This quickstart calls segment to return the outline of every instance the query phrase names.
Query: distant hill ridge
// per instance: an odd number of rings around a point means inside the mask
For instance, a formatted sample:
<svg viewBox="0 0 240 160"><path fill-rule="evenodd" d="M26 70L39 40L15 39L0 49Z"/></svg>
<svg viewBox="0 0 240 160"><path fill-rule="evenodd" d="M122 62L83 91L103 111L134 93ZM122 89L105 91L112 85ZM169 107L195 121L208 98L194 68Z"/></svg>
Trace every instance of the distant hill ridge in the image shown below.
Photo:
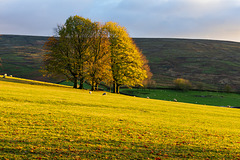
<svg viewBox="0 0 240 160"><path fill-rule="evenodd" d="M194 39L181 39L159 38L134 38L134 41L148 59L151 70L154 75L153 78L156 82L156 86L161 87L171 87L173 80L180 77L190 80L197 89L222 90L227 84L236 91L240 91L240 43L236 42L226 41ZM28 78L36 80L55 81L42 76L39 70L42 65L42 56L45 52L42 47L48 38L49 37L37 36L4 35L0 35L0 57L2 61L2 67L0 73L2 74L6 73L18 76L19 77Z"/></svg>

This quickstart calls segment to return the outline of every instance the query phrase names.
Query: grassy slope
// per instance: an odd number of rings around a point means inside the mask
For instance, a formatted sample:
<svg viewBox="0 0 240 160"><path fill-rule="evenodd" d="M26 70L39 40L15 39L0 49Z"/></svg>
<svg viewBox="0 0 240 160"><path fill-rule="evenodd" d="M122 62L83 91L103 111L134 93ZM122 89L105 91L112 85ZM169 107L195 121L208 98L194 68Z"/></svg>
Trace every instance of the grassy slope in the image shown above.
<svg viewBox="0 0 240 160"><path fill-rule="evenodd" d="M203 158L218 158L235 159L240 158L240 147L239 134L240 118L239 116L240 110L207 106L189 104L147 99L111 94L103 97L101 92L95 92L91 95L85 90L78 90L67 87L47 86L39 85L35 82L24 84L17 79L6 79L0 78L0 158L18 159L49 158L47 159L60 158L66 159L83 158L118 158L122 159L165 158L186 158L190 159Z"/></svg>
<svg viewBox="0 0 240 160"><path fill-rule="evenodd" d="M174 101L175 98L179 102L183 102L197 104L210 105L219 106L223 106L240 107L240 94L230 93L213 92L203 91L191 91L185 92L176 90L156 89L150 89L152 90L146 89L121 89L121 93L123 93L129 95L133 95L144 98L149 97L152 99L166 100L170 101Z"/></svg>
<svg viewBox="0 0 240 160"><path fill-rule="evenodd" d="M148 58L151 69L154 74L154 78L156 81L158 86L171 86L174 78L182 77L191 80L195 86L200 86L204 89L222 89L225 84L229 84L238 91L240 90L240 47L239 43L219 41L199 40L169 39L136 38L134 40L138 46ZM42 56L44 53L42 46L48 37L21 36L9 35L0 36L0 57L3 61L2 70L0 67L0 74L8 73L18 77L21 77L39 80L48 80L50 79L43 78L39 71L42 61Z"/></svg>

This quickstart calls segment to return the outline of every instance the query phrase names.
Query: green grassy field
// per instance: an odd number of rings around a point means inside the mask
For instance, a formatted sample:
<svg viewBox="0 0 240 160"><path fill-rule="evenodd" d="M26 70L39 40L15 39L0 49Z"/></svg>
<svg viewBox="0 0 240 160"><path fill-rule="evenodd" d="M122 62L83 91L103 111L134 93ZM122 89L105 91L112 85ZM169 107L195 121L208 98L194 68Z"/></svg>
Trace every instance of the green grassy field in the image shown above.
<svg viewBox="0 0 240 160"><path fill-rule="evenodd" d="M39 83L35 81L12 78L0 78L0 159L149 159L163 159L167 158L174 159L236 159L240 158L240 110L236 109L216 107L211 106L181 103L126 96L108 93L106 96L102 96L102 92L94 92L90 95L87 90L79 90L64 86Z"/></svg>
<svg viewBox="0 0 240 160"><path fill-rule="evenodd" d="M225 106L225 107L229 106L236 107L240 107L240 94L230 93L217 92L201 91L189 91L185 92L177 90L156 89L121 89L121 93L122 93L134 96L142 97L144 98L149 97L152 99L157 99L161 100L174 101L175 98L178 102L183 102L197 104L209 105L218 106Z"/></svg>

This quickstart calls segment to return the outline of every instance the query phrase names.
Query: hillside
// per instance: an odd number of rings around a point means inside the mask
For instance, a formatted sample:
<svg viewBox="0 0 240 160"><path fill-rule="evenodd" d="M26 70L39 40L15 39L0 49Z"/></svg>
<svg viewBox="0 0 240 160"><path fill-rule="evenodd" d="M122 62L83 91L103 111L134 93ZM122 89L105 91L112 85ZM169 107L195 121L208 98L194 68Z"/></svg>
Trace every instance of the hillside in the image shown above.
<svg viewBox="0 0 240 160"><path fill-rule="evenodd" d="M108 94L102 97L102 92L94 92L90 95L87 90L80 90L65 86L45 84L34 81L8 77L4 78L0 77L0 113L0 159L185 159L240 159L239 150L240 146L239 137L240 118L238 109L225 108L164 101L113 94Z"/></svg>
<svg viewBox="0 0 240 160"><path fill-rule="evenodd" d="M230 85L234 88L240 91L240 43L223 41L205 40L179 39L141 39L137 38L139 39L134 39L136 43L149 60L149 64L153 73L153 77L160 86L172 85L172 81L176 78L181 77L189 80L198 88L219 90L223 89L226 84Z"/></svg>
<svg viewBox="0 0 240 160"><path fill-rule="evenodd" d="M3 74L7 73L9 75L37 80L47 80L46 78L42 77L42 75L39 71L42 65L42 55L46 53L43 49L43 46L48 37L30 36L5 35L1 35L0 38L0 57L2 61L1 71L0 73Z"/></svg>
<svg viewBox="0 0 240 160"><path fill-rule="evenodd" d="M165 39L143 38L133 38L137 45L142 51L149 61L150 68L154 75L153 78L156 82L156 86L161 87L171 87L173 79L180 77L189 79L197 89L222 90L226 84L230 85L236 91L240 91L240 43L233 42L206 40L174 39ZM44 53L42 46L48 37L21 36L9 35L2 35L0 41L0 56L2 60L2 65L1 74L8 73L20 77L41 80L54 81L43 77L39 72L39 70L42 64L42 56Z"/></svg>

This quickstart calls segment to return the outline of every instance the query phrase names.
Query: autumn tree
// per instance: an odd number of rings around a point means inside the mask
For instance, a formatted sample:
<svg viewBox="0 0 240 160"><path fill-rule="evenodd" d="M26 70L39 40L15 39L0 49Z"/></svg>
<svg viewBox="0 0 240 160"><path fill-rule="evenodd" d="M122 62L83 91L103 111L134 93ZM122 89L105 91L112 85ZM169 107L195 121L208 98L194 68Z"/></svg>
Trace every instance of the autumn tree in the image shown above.
<svg viewBox="0 0 240 160"><path fill-rule="evenodd" d="M74 88L78 88L77 87L78 80L80 80L80 89L84 88L83 87L84 79L86 75L85 69L85 65L88 57L88 52L93 39L95 29L97 25L90 20L82 17L76 16L72 17L71 15L66 21L64 25L58 27L57 32L57 36L51 38L46 42L45 47L49 53L45 55L44 59L45 67L45 72L48 74L62 74L66 76L70 80L74 82Z"/></svg>
<svg viewBox="0 0 240 160"><path fill-rule="evenodd" d="M147 78L143 80L143 83L144 87L148 87L146 88L151 87L155 87L156 86L156 82L153 80L152 79L153 74L151 73L150 68L148 64L148 60L147 60L146 56L142 55L143 64L143 68L145 69L147 74Z"/></svg>
<svg viewBox="0 0 240 160"><path fill-rule="evenodd" d="M111 56L111 67L113 79L113 83L114 93L119 93L119 90L120 86L125 85L129 86L142 85L142 81L147 78L147 73L144 67L143 57L137 46L129 36L129 35L124 27L122 27L116 23L112 22L106 22L105 27L109 33L110 48Z"/></svg>
<svg viewBox="0 0 240 160"><path fill-rule="evenodd" d="M74 88L77 88L78 76L79 67L78 66L75 59L74 52L72 48L69 40L63 37L55 38L57 37L50 37L46 43L45 42L44 48L47 50L48 54L44 55L44 62L45 66L43 70L44 75L52 76L59 76L64 75L66 78L74 83Z"/></svg>
<svg viewBox="0 0 240 160"><path fill-rule="evenodd" d="M94 34L91 46L89 50L89 54L88 55L89 57L86 63L87 72L87 79L90 83L92 87L91 90L95 90L95 86L97 86L103 81L107 83L112 80L111 68L110 63L110 50L108 37L108 33L106 29L102 27L103 26L99 23L98 23L96 28L95 29L95 34Z"/></svg>
<svg viewBox="0 0 240 160"><path fill-rule="evenodd" d="M99 22L91 22L91 20L77 16L69 17L64 25L58 27L56 37L52 37L46 42L45 47L49 53L45 55L44 59L45 67L45 73L49 75L57 74L59 75L63 75L74 82L74 88L77 88L78 79L80 82L80 87L82 90L84 81L87 80L92 84L92 91L101 82L103 81L107 83L113 82L114 90L115 93L119 93L119 89L121 85L132 86L138 85L142 86L143 80L151 76L150 70L145 57L142 54L125 29L116 23L110 22L106 23L103 27Z"/></svg>
<svg viewBox="0 0 240 160"><path fill-rule="evenodd" d="M189 80L184 79L182 78L178 78L174 80L175 88L180 90L187 91L192 88L192 85Z"/></svg>

